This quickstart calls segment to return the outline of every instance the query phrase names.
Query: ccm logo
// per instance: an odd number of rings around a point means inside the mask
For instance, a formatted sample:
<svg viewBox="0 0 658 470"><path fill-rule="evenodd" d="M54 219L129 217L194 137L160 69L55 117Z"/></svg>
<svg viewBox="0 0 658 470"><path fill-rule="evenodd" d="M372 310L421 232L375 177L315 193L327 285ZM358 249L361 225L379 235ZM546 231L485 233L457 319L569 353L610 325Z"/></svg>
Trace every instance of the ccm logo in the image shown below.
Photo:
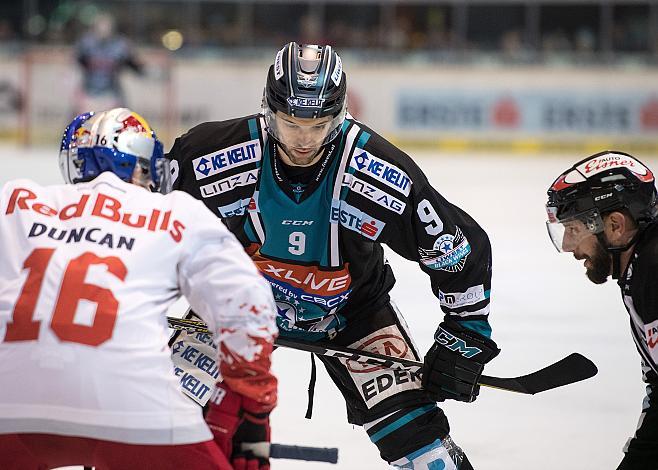
<svg viewBox="0 0 658 470"><path fill-rule="evenodd" d="M440 344L450 350L458 353L467 358L472 358L481 352L480 348L468 346L465 341L451 334L442 328L439 328L435 335L435 340Z"/></svg>
<svg viewBox="0 0 658 470"><path fill-rule="evenodd" d="M605 194L598 196L597 195L594 199L594 201L597 201L609 198L610 197L612 197L613 193L607 193L609 194Z"/></svg>
<svg viewBox="0 0 658 470"><path fill-rule="evenodd" d="M313 224L313 221L303 220L282 220L282 225L304 226L309 226Z"/></svg>

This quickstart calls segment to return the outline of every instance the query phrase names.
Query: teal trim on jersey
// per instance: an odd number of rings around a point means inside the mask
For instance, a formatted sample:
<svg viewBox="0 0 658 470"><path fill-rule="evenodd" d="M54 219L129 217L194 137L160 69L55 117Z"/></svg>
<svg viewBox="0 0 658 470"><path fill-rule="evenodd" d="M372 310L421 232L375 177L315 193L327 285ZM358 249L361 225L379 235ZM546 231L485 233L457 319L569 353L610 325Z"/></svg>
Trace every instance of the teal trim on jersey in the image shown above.
<svg viewBox="0 0 658 470"><path fill-rule="evenodd" d="M260 135L258 130L258 126L257 122L255 118L253 118L248 120L248 125L250 133L250 136L252 140L259 139Z"/></svg>
<svg viewBox="0 0 658 470"><path fill-rule="evenodd" d="M363 148L366 144L371 136L368 132L362 131L361 135L357 141L355 148ZM357 171L354 168L348 165L345 171L351 174L353 174ZM346 121L343 126L342 132L345 133L347 126L347 121Z"/></svg>
<svg viewBox="0 0 658 470"><path fill-rule="evenodd" d="M271 285L277 307L277 323L281 335L313 341L324 339L346 327L346 319L337 312L347 303L351 291L349 275L344 266L331 266L331 252L327 235L330 231L332 200L345 138L342 134L319 182L301 201L297 194L292 195L281 188L274 173L272 158L276 158L273 151L273 144L264 147L258 185L258 216L266 233L264 241L259 250L261 256L272 261L270 266L260 272ZM248 239L260 242L249 219L244 220L244 232ZM327 274L324 268L330 268Z"/></svg>
<svg viewBox="0 0 658 470"><path fill-rule="evenodd" d="M460 321L459 324L466 328L476 332L488 338L491 338L492 328L486 320L466 320L464 321Z"/></svg>
<svg viewBox="0 0 658 470"><path fill-rule="evenodd" d="M416 409L404 415L395 421L381 429L370 437L370 440L375 443L408 423L414 419L437 408L437 405L428 405Z"/></svg>
<svg viewBox="0 0 658 470"><path fill-rule="evenodd" d="M294 263L298 261L306 263L319 262L320 265L328 265L328 251L326 235L330 229L329 213L331 206L331 188L325 187L332 181L326 177L319 187L311 195L301 202L291 200L289 196L280 190L273 176L269 162L265 162L262 168L262 176L259 191L259 207L264 226L268 228L266 240L260 251L264 256L290 260Z"/></svg>
<svg viewBox="0 0 658 470"><path fill-rule="evenodd" d="M344 120L341 126L341 132L345 132L349 126L350 122L346 120Z"/></svg>
<svg viewBox="0 0 658 470"><path fill-rule="evenodd" d="M357 147L362 148L365 146L371 136L368 132L363 131L357 142Z"/></svg>
<svg viewBox="0 0 658 470"><path fill-rule="evenodd" d="M371 136L368 132L362 131L357 141L355 148L363 148L366 144ZM341 197L340 195L341 200L345 200L350 187L344 186L341 190ZM348 164L346 169L346 173L353 174L357 171ZM344 133L346 128L344 124L343 131Z"/></svg>
<svg viewBox="0 0 658 470"><path fill-rule="evenodd" d="M439 448L443 446L441 439L436 439L435 441L405 456L405 458L409 460L412 465L413 461L422 455L427 453L433 449ZM444 469L445 465L442 460L437 460L430 463L428 469L429 470L440 469Z"/></svg>
<svg viewBox="0 0 658 470"><path fill-rule="evenodd" d="M271 285L277 306L277 324L281 333L290 337L297 337L312 341L326 338L329 334L342 330L346 323L345 318L336 312L347 303L351 291L349 274L343 266L331 267L330 247L327 235L330 231L333 188L340 162L340 156L344 143L342 137L318 184L300 200L281 189L274 172L271 158L276 158L270 144L263 153L263 163L260 171L258 203L259 216L266 233L265 239L259 250L262 257L273 260L270 268L261 272ZM245 221L245 234L253 236L249 221ZM328 266L330 274L321 274Z"/></svg>
<svg viewBox="0 0 658 470"><path fill-rule="evenodd" d="M267 229L266 241L260 250L262 255L284 260L288 260L292 263L300 262L304 264L316 263L322 266L329 266L330 262L327 235L330 231L330 215L334 180L340 158L336 158L342 149L342 143L332 158L328 168L319 185L315 187L312 193L300 202L292 200L277 184L270 160L273 156L268 147L263 157L259 190L259 209L263 224ZM303 252L298 253L303 244Z"/></svg>
<svg viewBox="0 0 658 470"><path fill-rule="evenodd" d="M246 218L245 219L244 226L244 230L245 234L249 240L253 243L260 243L260 241L257 236L254 232L252 228L250 218L248 217Z"/></svg>
<svg viewBox="0 0 658 470"><path fill-rule="evenodd" d="M261 143L265 140L261 138L261 133L259 132L258 123L256 118L252 118L248 120L248 125L250 133L251 140L259 140ZM258 161L256 163L257 168L261 168L262 158ZM260 150L264 153L264 149Z"/></svg>

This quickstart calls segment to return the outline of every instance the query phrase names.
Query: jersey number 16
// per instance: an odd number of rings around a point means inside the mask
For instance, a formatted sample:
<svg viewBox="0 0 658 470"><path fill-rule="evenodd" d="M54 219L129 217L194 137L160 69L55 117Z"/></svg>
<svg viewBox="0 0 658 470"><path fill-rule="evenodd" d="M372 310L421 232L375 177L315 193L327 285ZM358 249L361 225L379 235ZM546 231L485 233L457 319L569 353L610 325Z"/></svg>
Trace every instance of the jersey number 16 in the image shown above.
<svg viewBox="0 0 658 470"><path fill-rule="evenodd" d="M85 277L91 265L102 265L119 280L124 281L127 274L127 268L121 260L114 256L100 257L90 252L86 252L69 262L65 270L51 319L50 328L61 341L73 342L94 346L98 346L112 337L119 304L111 290L85 282ZM41 320L34 320L35 309L38 301L47 267L55 251L55 248L37 248L24 260L23 269L28 270L28 275L14 308L11 322L7 324L4 342L38 340ZM84 299L97 304L92 326L76 324L74 318L79 301Z"/></svg>

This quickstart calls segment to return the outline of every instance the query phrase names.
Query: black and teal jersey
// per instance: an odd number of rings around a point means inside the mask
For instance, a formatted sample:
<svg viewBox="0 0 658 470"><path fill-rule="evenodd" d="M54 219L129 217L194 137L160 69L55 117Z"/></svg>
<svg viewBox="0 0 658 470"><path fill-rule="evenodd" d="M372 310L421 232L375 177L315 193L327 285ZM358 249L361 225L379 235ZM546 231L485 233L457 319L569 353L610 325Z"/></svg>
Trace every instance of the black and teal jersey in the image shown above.
<svg viewBox="0 0 658 470"><path fill-rule="evenodd" d="M295 181L278 158L275 142L268 137L261 114L231 120L198 125L176 140L168 156L171 161L172 188L185 191L200 199L221 218L242 243L272 287L277 303L282 334L304 336L309 339L323 338L343 329L351 317L389 302L389 292L395 281L393 273L385 259L382 245L386 245L405 258L416 262L429 277L432 291L444 313L485 335L491 334L488 321L491 281L491 247L486 233L468 214L442 197L429 183L425 175L410 157L361 123L351 118L346 119L338 136L327 146L324 154L303 181ZM438 311L428 311L424 315L436 315Z"/></svg>

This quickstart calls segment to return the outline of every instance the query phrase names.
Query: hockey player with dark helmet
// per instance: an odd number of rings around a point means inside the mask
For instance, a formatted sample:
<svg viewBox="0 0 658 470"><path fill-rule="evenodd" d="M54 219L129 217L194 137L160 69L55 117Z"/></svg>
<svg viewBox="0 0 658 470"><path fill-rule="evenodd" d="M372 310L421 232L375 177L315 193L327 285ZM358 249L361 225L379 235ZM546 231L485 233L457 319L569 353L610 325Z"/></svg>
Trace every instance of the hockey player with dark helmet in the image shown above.
<svg viewBox="0 0 658 470"><path fill-rule="evenodd" d="M384 245L414 263L426 275L437 302L417 314L433 319L437 327L431 347L425 352L422 371L401 372L379 367L362 367L335 357L317 356L346 400L348 421L362 427L385 461L397 468L468 470L474 469L464 451L452 440L447 416L437 402L452 400L472 403L479 394L479 380L486 364L499 354L488 321L491 292L491 246L486 232L462 209L445 199L430 183L416 161L365 124L347 114L346 79L341 60L331 46L287 44L277 52L267 75L261 113L200 124L178 138L167 156L171 163L171 189L183 190L200 199L220 217L241 242L271 286L277 302L279 337L375 351L391 350L400 357L421 361L424 353L416 348L403 318L389 296L396 279L385 258ZM230 387L220 384L221 399L210 401L206 418L219 445L236 462L244 460L239 449L269 440L269 419L260 412L247 421ZM266 469L268 456L261 453L247 457L255 468ZM451 341L456 341L466 349L455 351Z"/></svg>
<svg viewBox="0 0 658 470"><path fill-rule="evenodd" d="M632 335L642 359L643 378L647 384L647 397L643 403L643 410L635 434L624 447L625 455L617 470L655 470L658 456L658 398L654 392L658 385L658 252L657 194L654 175L648 167L630 154L618 151L605 151L583 159L561 174L549 188L546 208L548 216L547 227L552 242L559 252L571 252L576 259L585 261L586 275L593 283L602 284L611 276L618 281L624 303L630 317Z"/></svg>
<svg viewBox="0 0 658 470"><path fill-rule="evenodd" d="M284 163L287 159L293 164L301 166L311 165L320 157L326 145L332 141L338 134L346 116L347 101L346 94L346 76L342 69L342 60L330 45L301 45L291 42L278 51L274 62L269 69L262 104L267 130L271 137L277 141L283 152Z"/></svg>

